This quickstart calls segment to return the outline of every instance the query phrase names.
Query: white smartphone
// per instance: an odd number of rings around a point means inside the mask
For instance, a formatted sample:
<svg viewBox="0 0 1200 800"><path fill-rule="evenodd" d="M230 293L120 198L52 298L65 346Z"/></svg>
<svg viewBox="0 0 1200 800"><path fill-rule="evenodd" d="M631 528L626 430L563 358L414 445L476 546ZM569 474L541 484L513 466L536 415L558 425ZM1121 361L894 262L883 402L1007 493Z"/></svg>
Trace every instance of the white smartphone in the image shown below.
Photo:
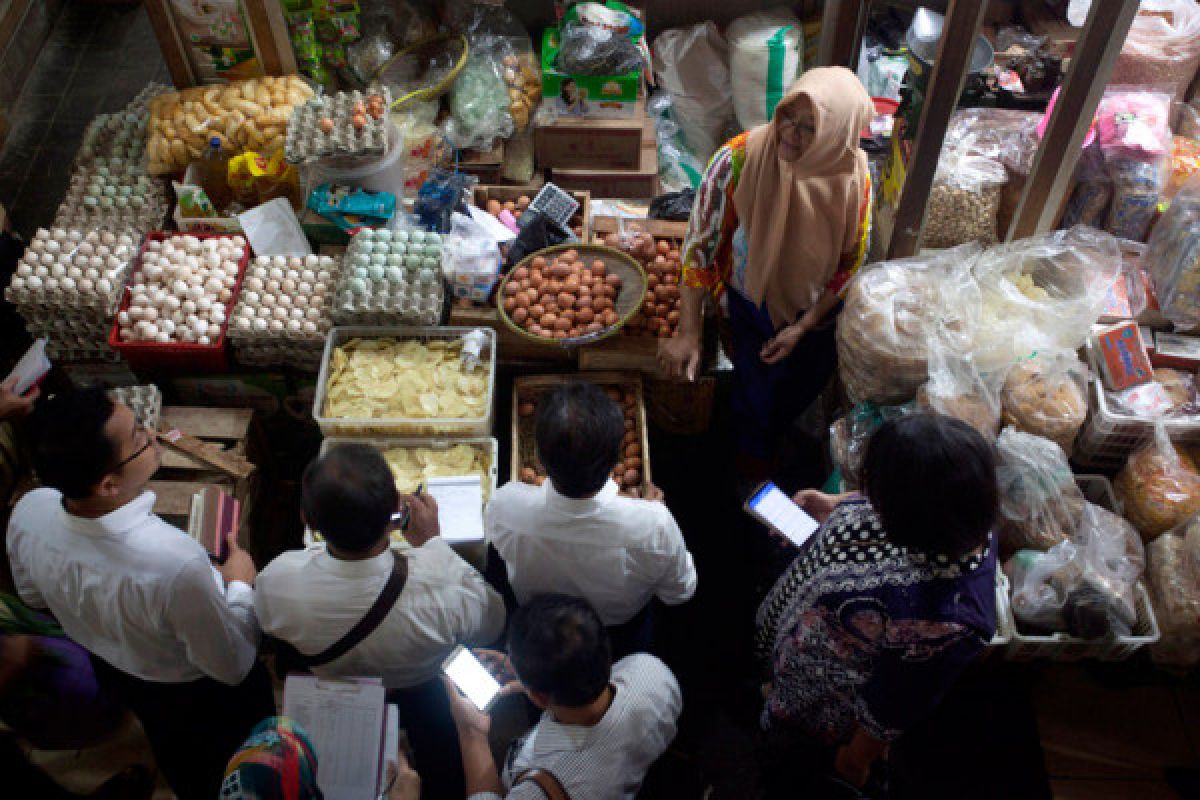
<svg viewBox="0 0 1200 800"><path fill-rule="evenodd" d="M499 693L502 687L482 663L465 647L459 645L443 663L443 671L466 697L481 711L487 711Z"/></svg>
<svg viewBox="0 0 1200 800"><path fill-rule="evenodd" d="M773 483L768 481L760 486L750 497L745 504L746 511L785 536L797 546L801 545L820 527L818 522L800 507Z"/></svg>

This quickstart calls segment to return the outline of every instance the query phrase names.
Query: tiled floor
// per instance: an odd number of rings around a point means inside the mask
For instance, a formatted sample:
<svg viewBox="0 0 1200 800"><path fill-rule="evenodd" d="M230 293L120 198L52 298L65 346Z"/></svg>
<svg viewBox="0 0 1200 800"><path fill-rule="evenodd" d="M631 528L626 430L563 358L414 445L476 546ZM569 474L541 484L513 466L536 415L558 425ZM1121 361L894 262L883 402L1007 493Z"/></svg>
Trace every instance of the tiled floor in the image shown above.
<svg viewBox="0 0 1200 800"><path fill-rule="evenodd" d="M68 182L71 163L86 125L98 113L120 110L150 81L171 82L145 11L140 5L131 7L96 5L70 2L58 20L12 113L13 127L0 155L0 201L9 209L18 231L27 236L36 228L51 222Z"/></svg>

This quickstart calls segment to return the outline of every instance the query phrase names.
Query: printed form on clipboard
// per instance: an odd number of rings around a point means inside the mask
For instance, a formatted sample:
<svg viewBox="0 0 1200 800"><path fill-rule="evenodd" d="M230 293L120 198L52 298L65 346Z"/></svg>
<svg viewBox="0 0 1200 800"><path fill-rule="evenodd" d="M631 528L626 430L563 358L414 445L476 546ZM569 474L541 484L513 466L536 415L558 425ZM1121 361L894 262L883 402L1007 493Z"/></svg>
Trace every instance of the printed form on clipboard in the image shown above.
<svg viewBox="0 0 1200 800"><path fill-rule="evenodd" d="M384 685L376 678L322 679L312 675L291 674L286 678L282 713L299 724L309 735L317 756L317 783L327 800L376 800L386 787L387 763L395 763L399 745L399 716L397 706L386 704Z"/></svg>

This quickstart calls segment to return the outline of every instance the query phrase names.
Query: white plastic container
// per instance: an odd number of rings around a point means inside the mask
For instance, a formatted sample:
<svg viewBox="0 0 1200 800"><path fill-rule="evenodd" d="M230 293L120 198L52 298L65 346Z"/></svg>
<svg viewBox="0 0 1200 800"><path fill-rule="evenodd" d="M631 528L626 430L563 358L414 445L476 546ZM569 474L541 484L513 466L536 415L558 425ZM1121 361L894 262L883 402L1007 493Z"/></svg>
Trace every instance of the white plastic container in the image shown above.
<svg viewBox="0 0 1200 800"><path fill-rule="evenodd" d="M356 187L371 191L394 193L398 201L404 195L405 171L404 148L400 146L400 139L398 130L394 124L388 124L388 151L382 156L354 166L337 167L325 162L314 163L310 169L311 185L316 186L326 183L331 183Z"/></svg>
<svg viewBox="0 0 1200 800"><path fill-rule="evenodd" d="M491 435L493 423L496 373L496 332L490 328L446 327L384 327L349 326L331 328L327 338L319 372L312 413L324 436L360 439L373 436L396 437L475 437ZM474 330L483 330L485 339L480 358L480 368L487 371L487 386L483 416L455 418L348 418L326 416L324 411L330 362L334 349L352 339L382 339L431 341L437 339L457 339Z"/></svg>

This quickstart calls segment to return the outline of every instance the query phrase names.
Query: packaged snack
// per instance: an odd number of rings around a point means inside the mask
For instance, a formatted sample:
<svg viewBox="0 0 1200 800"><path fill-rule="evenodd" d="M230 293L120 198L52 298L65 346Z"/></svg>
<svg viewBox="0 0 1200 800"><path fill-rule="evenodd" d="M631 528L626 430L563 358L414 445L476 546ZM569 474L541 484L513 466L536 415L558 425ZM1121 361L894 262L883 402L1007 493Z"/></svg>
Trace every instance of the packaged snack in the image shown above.
<svg viewBox="0 0 1200 800"><path fill-rule="evenodd" d="M1008 426L999 434L996 444L999 511L997 528L1003 553L1024 549L1047 550L1072 537L1078 529L1085 499L1075 480L1065 453L1057 444L1043 437L1021 432Z"/></svg>
<svg viewBox="0 0 1200 800"><path fill-rule="evenodd" d="M1133 454L1114 482L1114 487L1123 505L1126 516L1147 542L1184 521L1200 510L1200 474L1193 459L1185 452L1176 448L1169 438L1165 427L1161 422L1156 425L1154 441Z"/></svg>
<svg viewBox="0 0 1200 800"><path fill-rule="evenodd" d="M1072 350L1044 350L1018 364L1009 371L1001 395L1004 423L1023 431L1045 437L1057 443L1067 454L1071 453L1076 436L1086 417L1088 407L1086 394L1087 370Z"/></svg>
<svg viewBox="0 0 1200 800"><path fill-rule="evenodd" d="M1147 565L1146 570L1147 587L1161 634L1161 640L1150 647L1151 657L1156 663L1173 666L1190 666L1200 662L1200 522L1195 517L1173 531L1159 537L1146 546Z"/></svg>
<svg viewBox="0 0 1200 800"><path fill-rule="evenodd" d="M1120 391L1134 386L1152 381L1154 377L1150 359L1141 338L1139 326L1134 321L1125 321L1095 334L1093 340L1099 355L1099 365L1105 385L1113 391Z"/></svg>

